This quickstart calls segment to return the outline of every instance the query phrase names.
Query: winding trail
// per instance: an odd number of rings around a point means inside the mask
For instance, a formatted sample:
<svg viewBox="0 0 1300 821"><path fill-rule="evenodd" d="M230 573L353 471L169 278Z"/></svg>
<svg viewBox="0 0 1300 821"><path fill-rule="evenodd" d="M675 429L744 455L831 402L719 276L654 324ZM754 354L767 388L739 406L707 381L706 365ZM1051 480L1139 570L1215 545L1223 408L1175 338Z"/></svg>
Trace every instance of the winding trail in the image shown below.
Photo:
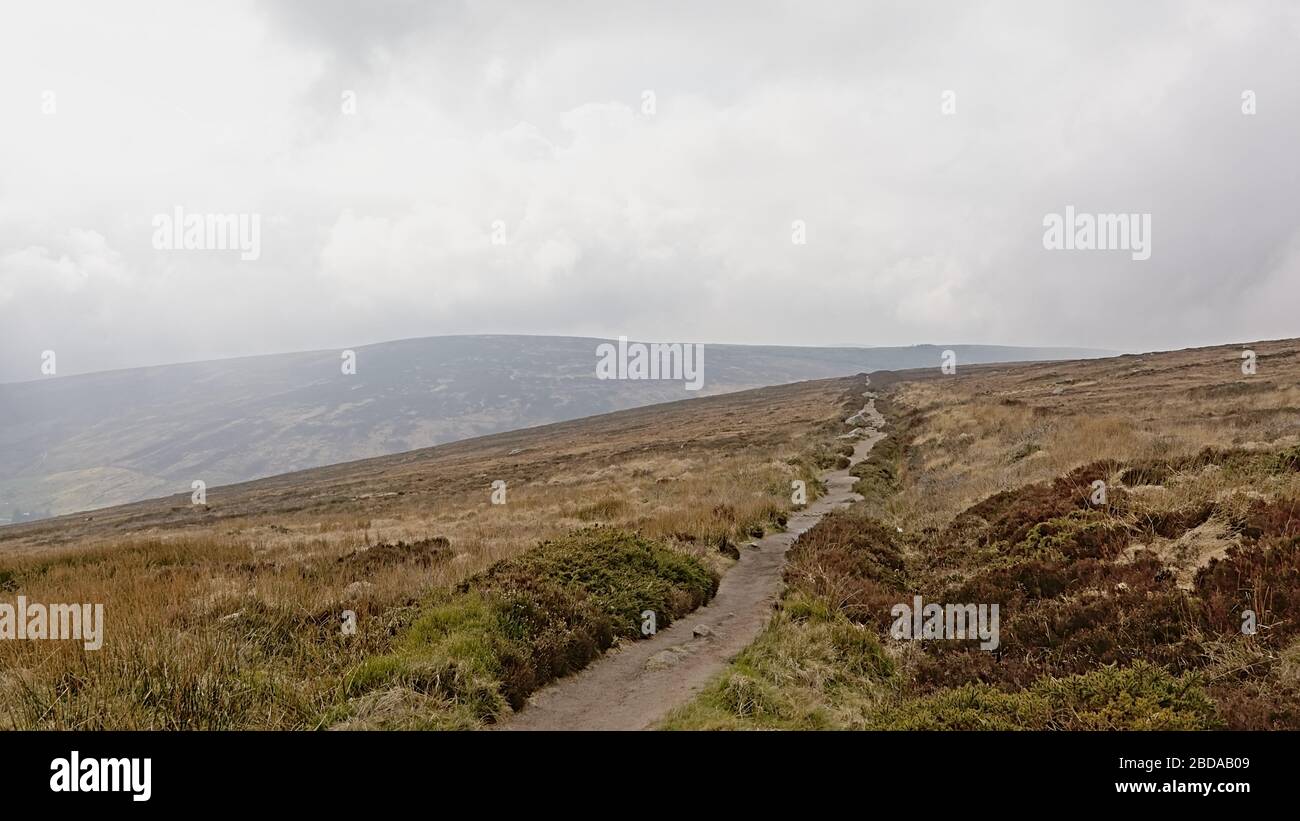
<svg viewBox="0 0 1300 821"><path fill-rule="evenodd" d="M709 604L685 616L650 639L628 643L601 658L583 670L554 683L532 695L524 709L495 728L501 730L644 730L663 718L670 710L689 701L741 651L760 635L781 592L786 553L796 540L829 512L862 498L851 490L855 480L846 469L823 473L828 492L789 518L786 531L765 536L753 546L741 548L741 559L723 575L717 594ZM863 460L883 435L884 419L874 407L874 395L868 391L866 407L846 420L857 428L850 436L857 439L851 465Z"/></svg>

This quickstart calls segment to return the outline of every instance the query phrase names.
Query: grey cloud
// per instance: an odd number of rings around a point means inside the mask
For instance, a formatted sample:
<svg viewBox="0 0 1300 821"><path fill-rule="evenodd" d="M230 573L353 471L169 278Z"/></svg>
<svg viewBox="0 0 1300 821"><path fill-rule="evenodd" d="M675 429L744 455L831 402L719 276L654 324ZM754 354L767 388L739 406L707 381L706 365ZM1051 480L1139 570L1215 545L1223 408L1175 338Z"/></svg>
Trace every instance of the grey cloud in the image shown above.
<svg viewBox="0 0 1300 821"><path fill-rule="evenodd" d="M62 372L274 351L307 350L442 333L543 333L788 344L970 342L1150 349L1294 335L1294 307L1300 300L1300 227L1296 215L1300 11L1286 3L1005 3L528 4L515 2L359 4L284 2L199 11L160 33L144 6L117 11L112 43L73 31L50 40L58 20L37 6L15 14L0 59L3 98L34 101L0 131L0 381L32 377L40 350L58 349ZM147 241L150 216L179 202L192 210L258 211L264 217L262 259L246 264L216 252L155 252ZM1070 205L1088 212L1151 212L1153 257L1136 263L1123 253L1044 251L1041 219ZM60 113L42 118L35 104L43 87L59 88ZM339 92L357 88L359 116L340 115ZM957 92L957 114L945 118L938 107L945 88ZM790 225L805 219L810 243L791 246ZM1240 113L1242 90L1257 92L1257 115ZM493 221L506 223L510 244L490 244ZM657 114L642 114L642 91L655 91Z"/></svg>

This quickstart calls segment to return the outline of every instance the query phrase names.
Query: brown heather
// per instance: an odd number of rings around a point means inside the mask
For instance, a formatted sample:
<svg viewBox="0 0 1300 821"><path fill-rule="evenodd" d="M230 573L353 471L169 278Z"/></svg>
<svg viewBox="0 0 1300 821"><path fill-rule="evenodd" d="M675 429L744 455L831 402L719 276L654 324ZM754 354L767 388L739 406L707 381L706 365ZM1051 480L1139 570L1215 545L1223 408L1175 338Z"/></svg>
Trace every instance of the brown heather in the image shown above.
<svg viewBox="0 0 1300 821"><path fill-rule="evenodd" d="M894 373L881 406L889 419L891 440L858 469L866 502L821 522L792 550L785 601L768 629L704 694L664 722L671 728L1093 729L1300 728L1300 343L1290 340L1249 345L1259 355L1256 375L1241 374L1241 345L1076 362L959 368L959 375ZM990 654L971 641L900 642L889 638L890 607L917 594L932 602L1000 604L1001 645ZM1106 482L1107 502L1096 506L1089 498L1094 480ZM1241 631L1247 609L1259 623L1253 636Z"/></svg>

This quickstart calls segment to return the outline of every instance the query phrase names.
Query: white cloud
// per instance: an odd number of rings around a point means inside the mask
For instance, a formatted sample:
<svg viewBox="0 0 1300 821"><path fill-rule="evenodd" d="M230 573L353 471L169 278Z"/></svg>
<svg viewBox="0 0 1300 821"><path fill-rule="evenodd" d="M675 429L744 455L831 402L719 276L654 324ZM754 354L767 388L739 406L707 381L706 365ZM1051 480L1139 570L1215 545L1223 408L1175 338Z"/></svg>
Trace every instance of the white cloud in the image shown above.
<svg viewBox="0 0 1300 821"><path fill-rule="evenodd" d="M159 2L39 4L12 13L0 33L0 97L9 107L0 137L0 351L0 381L27 372L28 350L58 339L69 370L329 346L444 332L589 333L713 341L817 343L987 342L1157 348L1295 333L1278 307L1300 299L1293 202L1300 101L1293 74L1299 12L1287 4L1110 3L1087 9L1036 2L933 10L914 3L607 5L585 9L502 2L359 7L317 2L237 3L180 12ZM1070 203L1090 211L1151 211L1156 247L1152 260L1042 251L1041 217ZM262 259L153 251L148 242L151 215L180 204L190 211L262 213ZM1257 90L1259 115L1240 115L1241 89ZM58 114L40 114L40 90L57 90ZM808 245L790 244L794 219L807 222ZM941 115L940 94L956 91L957 115ZM356 92L357 116L341 113L342 91ZM495 220L506 224L507 244L491 244ZM645 89L657 96L652 117L640 109Z"/></svg>

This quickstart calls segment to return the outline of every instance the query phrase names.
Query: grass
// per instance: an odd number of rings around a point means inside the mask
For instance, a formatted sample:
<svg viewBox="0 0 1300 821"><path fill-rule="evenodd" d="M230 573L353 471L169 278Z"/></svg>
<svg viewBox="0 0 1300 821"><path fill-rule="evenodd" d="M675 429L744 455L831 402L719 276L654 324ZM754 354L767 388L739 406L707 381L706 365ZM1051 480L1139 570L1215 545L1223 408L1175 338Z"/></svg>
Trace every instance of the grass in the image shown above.
<svg viewBox="0 0 1300 821"><path fill-rule="evenodd" d="M90 653L74 642L0 641L0 729L303 729L370 726L475 727L501 716L536 686L585 663L628 631L642 609L656 609L659 627L705 598L700 591L732 562L719 548L782 526L790 510L790 481L803 478L816 496L814 452L834 448L845 417L860 406L860 380L847 379L754 391L614 414L209 491L207 509L172 498L0 530L0 589L7 600L104 603L105 646ZM491 504L491 481L500 476L508 482L507 504ZM344 610L356 613L356 635L341 631ZM589 538L592 523L618 538Z"/></svg>
<svg viewBox="0 0 1300 821"><path fill-rule="evenodd" d="M799 595L786 598L782 609L756 641L697 698L668 717L661 726L665 729L821 729L851 725L853 717L871 709L883 698L893 674L894 666L874 632L849 620L823 600Z"/></svg>
<svg viewBox="0 0 1300 821"><path fill-rule="evenodd" d="M637 640L641 610L655 609L660 627L705 600L742 542L785 523L793 479L817 493L816 473L845 459L842 420L861 405L861 381L833 380L661 406L211 491L207 509L167 500L0 530L0 589L38 601L106 603L105 649L89 653L70 643L0 642L0 727L95 729L478 727L498 720L546 682L577 669L616 642ZM671 728L1022 728L1031 729L1300 729L1300 345L1287 341L1255 344L1264 381L1240 375L1236 347L1076 362L964 368L956 377L897 374L871 381L889 421L886 438L854 472L866 502L826 517L791 549L782 603L759 639L696 699L667 717ZM929 601L999 604L1002 640L992 654L970 641L903 642L889 638L890 607L917 594ZM494 478L510 482L506 506L488 501ZM345 608L357 613L358 634L342 635L338 619ZM1097 480L1108 490L1103 504L1089 501ZM1258 629L1241 632L1247 610Z"/></svg>
<svg viewBox="0 0 1300 821"><path fill-rule="evenodd" d="M1061 678L1043 677L1024 690L1009 692L984 684L966 684L921 697L902 700L868 716L866 726L875 730L1192 730L1217 728L1213 703L1196 675L1174 676L1162 667L1139 661L1128 667L1104 666L1088 673Z"/></svg>
<svg viewBox="0 0 1300 821"><path fill-rule="evenodd" d="M658 625L666 625L706 602L716 592L718 578L697 560L626 532L596 527L542 545L468 580L455 592L434 597L396 641L394 651L368 659L347 674L344 690L349 703L329 715L340 726L351 728L424 728L469 727L493 722L523 705L529 694L550 681L580 669L615 642L641 639L642 612L654 611ZM418 711L393 707L420 704ZM428 698L436 699L437 709L429 709Z"/></svg>
<svg viewBox="0 0 1300 821"><path fill-rule="evenodd" d="M1274 369L1271 380L1241 391L1231 348L1094 361L986 368L949 380L895 376L882 403L891 434L855 472L865 503L822 520L791 550L784 603L759 640L700 696L665 722L671 728L1040 729L1300 729L1300 477L1297 438L1300 352L1293 343L1260 343ZM973 641L899 641L889 637L890 607L916 595L928 601L997 604L1001 613L999 646L990 653ZM842 623L865 629L890 662L859 676L813 627ZM1258 626L1250 635L1242 631L1248 612ZM1094 498L1095 482L1105 483L1106 499Z"/></svg>
<svg viewBox="0 0 1300 821"><path fill-rule="evenodd" d="M911 432L913 421L909 416L894 419L894 424L888 428L883 438L875 444L867 457L851 468L850 473L857 478L853 488L855 492L869 499L884 499L898 491L900 484L900 455Z"/></svg>

